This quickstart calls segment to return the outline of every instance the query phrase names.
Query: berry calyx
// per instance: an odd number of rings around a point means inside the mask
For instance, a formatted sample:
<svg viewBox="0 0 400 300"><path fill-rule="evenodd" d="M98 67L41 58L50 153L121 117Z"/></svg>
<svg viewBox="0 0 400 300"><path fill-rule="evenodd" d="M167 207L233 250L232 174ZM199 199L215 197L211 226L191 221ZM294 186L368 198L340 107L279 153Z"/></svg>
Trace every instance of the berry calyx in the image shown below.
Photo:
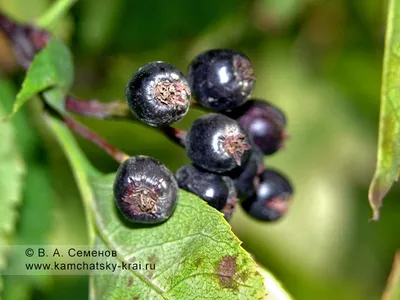
<svg viewBox="0 0 400 300"><path fill-rule="evenodd" d="M217 49L204 52L199 55L191 62L188 72L188 80L196 102L205 107L217 111L223 111L236 108L247 100L251 93L255 82L255 78L252 66L248 57L241 53L225 49Z"/></svg>
<svg viewBox="0 0 400 300"><path fill-rule="evenodd" d="M178 121L184 117L188 110L190 105L190 98L191 92L187 81L183 74L178 69L167 63L158 61L156 62L151 62L141 67L132 77L128 82L126 86L126 97L128 105L135 116L145 123L151 126L162 126L171 124Z"/></svg>
<svg viewBox="0 0 400 300"><path fill-rule="evenodd" d="M243 105L236 109L226 113L226 115L238 121L244 130L248 133L250 140L262 150L265 155L273 154L283 147L284 142L287 137L285 130L286 122L286 118L281 110L269 103L261 100L253 99L248 101Z"/></svg>
<svg viewBox="0 0 400 300"><path fill-rule="evenodd" d="M291 197L293 193L293 189L291 184L285 176L272 169L267 169L260 175L260 182L259 186L253 194L242 202L241 205L246 212L251 216L259 220L266 221L275 221L281 218L289 209Z"/></svg>
<svg viewBox="0 0 400 300"><path fill-rule="evenodd" d="M172 173L160 162L150 157L142 156L135 156L128 159L122 163L117 171L113 189L115 202L121 213L127 220L137 223L159 223L168 219L172 214L175 208L178 196L178 186Z"/></svg>
<svg viewBox="0 0 400 300"><path fill-rule="evenodd" d="M235 194L233 182L229 177L222 176L199 169L192 165L185 165L178 169L175 174L175 177L178 183L179 187L198 196L208 203L211 206L219 210L223 209L230 198Z"/></svg>
<svg viewBox="0 0 400 300"><path fill-rule="evenodd" d="M220 173L226 172L231 170L246 163L250 153L251 145L246 133L239 125L236 121L221 114L208 114L194 121L187 133L185 143L187 153L193 164L208 171Z"/></svg>

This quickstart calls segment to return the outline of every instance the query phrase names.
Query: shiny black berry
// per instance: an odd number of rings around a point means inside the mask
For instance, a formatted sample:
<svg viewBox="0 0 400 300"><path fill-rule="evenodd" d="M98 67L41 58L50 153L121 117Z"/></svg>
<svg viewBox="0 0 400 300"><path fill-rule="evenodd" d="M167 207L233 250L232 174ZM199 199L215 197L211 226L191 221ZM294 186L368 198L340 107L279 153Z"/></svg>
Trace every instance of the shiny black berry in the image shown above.
<svg viewBox="0 0 400 300"><path fill-rule="evenodd" d="M121 164L117 172L113 189L115 202L121 213L127 220L138 223L159 223L168 219L172 214L175 208L178 196L178 186L172 173L160 162L152 158L144 156L131 157Z"/></svg>
<svg viewBox="0 0 400 300"><path fill-rule="evenodd" d="M220 173L229 171L246 163L250 153L251 146L246 133L235 120L220 114L208 114L194 121L187 134L185 142L187 153L193 164L208 171Z"/></svg>
<svg viewBox="0 0 400 300"><path fill-rule="evenodd" d="M253 194L242 202L241 204L245 211L251 216L259 220L266 221L275 221L281 218L287 211L289 207L291 198L293 191L291 184L285 176L278 172L267 168L260 176L260 182L259 186Z"/></svg>
<svg viewBox="0 0 400 300"><path fill-rule="evenodd" d="M259 185L259 174L262 173L264 169L263 154L257 147L253 147L251 153L250 157L247 162L247 163L225 174L233 179L234 184L239 198L243 199L251 195Z"/></svg>
<svg viewBox="0 0 400 300"><path fill-rule="evenodd" d="M151 126L159 126L168 125L182 119L188 111L190 104L190 89L187 81L183 74L178 69L167 63L163 62L151 62L141 67L132 77L128 82L126 86L126 96L127 102L132 112L138 119Z"/></svg>
<svg viewBox="0 0 400 300"><path fill-rule="evenodd" d="M219 210L223 209L232 194L232 189L234 189L232 181L229 177L222 176L199 169L192 165L186 165L176 170L175 177L178 183L179 187L198 196L207 202L211 206Z"/></svg>
<svg viewBox="0 0 400 300"><path fill-rule="evenodd" d="M233 111L226 113L228 116L238 121L241 126L248 134L251 141L261 149L265 155L273 154L281 148L286 138L285 125L286 127L286 118L281 110L267 102L260 100L253 99L248 101L243 105Z"/></svg>
<svg viewBox="0 0 400 300"><path fill-rule="evenodd" d="M229 110L237 107L246 101L251 93L255 82L255 78L250 60L243 54L230 50L218 49L204 52L199 55L191 62L188 72L188 80L195 100L201 105L216 111L220 111Z"/></svg>

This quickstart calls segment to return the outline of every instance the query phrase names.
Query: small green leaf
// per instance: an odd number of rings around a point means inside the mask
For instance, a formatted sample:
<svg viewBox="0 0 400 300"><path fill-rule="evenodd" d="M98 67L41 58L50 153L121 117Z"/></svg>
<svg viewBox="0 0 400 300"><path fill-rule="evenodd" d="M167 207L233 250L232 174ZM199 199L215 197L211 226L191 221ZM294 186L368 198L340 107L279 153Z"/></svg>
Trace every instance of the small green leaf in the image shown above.
<svg viewBox="0 0 400 300"><path fill-rule="evenodd" d="M381 97L381 102L380 121L377 164L374 176L370 186L369 195L370 204L373 210L373 215L372 220L379 220L379 212L384 197L390 189L392 184L398 179L398 173L400 169L400 5L399 1L391 0L389 5L388 12L387 26L383 70Z"/></svg>
<svg viewBox="0 0 400 300"><path fill-rule="evenodd" d="M133 270L111 276L103 275L94 275L91 281L90 291L92 299L164 299L191 299L196 298L219 299L263 299L265 292L262 276L257 272L256 265L247 252L240 246L240 242L232 232L229 225L224 219L222 215L199 198L181 190L177 208L169 220L156 226L141 226L129 224L121 218L114 204L112 189L115 174L99 175L88 162L77 145L68 129L58 120L48 116L48 122L62 145L71 164L86 207L95 231L95 245L117 251L119 257L106 259L111 263L132 263L136 262L151 263L155 265L155 270Z"/></svg>
<svg viewBox="0 0 400 300"><path fill-rule="evenodd" d="M11 113L7 118L11 118L25 102L37 94L52 87L57 87L64 91L68 91L73 81L73 69L72 58L68 48L61 42L56 40L55 40L50 40L46 47L36 55L28 70L20 91L18 94Z"/></svg>
<svg viewBox="0 0 400 300"><path fill-rule="evenodd" d="M21 201L22 182L25 171L22 159L20 156L16 142L15 132L11 123L0 123L0 139L1 143L0 152L0 189L1 193L0 200L0 246L9 245L13 237L19 212L18 213L18 208ZM4 270L7 266L8 252L4 246L0 252L0 271ZM6 101L5 97L12 97L12 93L7 90L5 85L1 83L0 88L0 98L2 101ZM0 101L0 116L4 116L4 111L2 103ZM0 276L0 293L2 290L2 280Z"/></svg>

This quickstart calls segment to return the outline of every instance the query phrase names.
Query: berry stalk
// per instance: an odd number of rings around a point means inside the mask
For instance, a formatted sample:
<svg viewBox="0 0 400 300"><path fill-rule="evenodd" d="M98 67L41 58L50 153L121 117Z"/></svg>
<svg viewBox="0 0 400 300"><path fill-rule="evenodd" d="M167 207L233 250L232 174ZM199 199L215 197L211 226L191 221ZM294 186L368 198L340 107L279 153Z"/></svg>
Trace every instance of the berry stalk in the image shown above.
<svg viewBox="0 0 400 300"><path fill-rule="evenodd" d="M86 101L78 99L68 95L65 100L65 109L68 111L78 115L99 119L119 119L135 119L125 102L118 100L108 103L103 103L99 101L94 99Z"/></svg>
<svg viewBox="0 0 400 300"><path fill-rule="evenodd" d="M75 114L87 117L98 119L120 119L137 120L132 114L127 104L120 100L116 100L112 102L108 103L103 103L97 100L90 100L88 101L80 100L71 96L67 96L65 102L65 108L66 110ZM167 125L168 126L157 127L157 129L172 141L176 143L181 146L185 147L186 131L175 128L171 126Z"/></svg>
<svg viewBox="0 0 400 300"><path fill-rule="evenodd" d="M185 145L186 134L187 135L186 131L175 128L171 126L162 126L164 127L160 127L159 130L161 132L167 137L174 142L183 147L187 147Z"/></svg>
<svg viewBox="0 0 400 300"><path fill-rule="evenodd" d="M122 164L125 160L129 158L129 155L121 151L109 143L101 137L91 130L72 118L64 114L63 118L66 125L72 130L84 138L90 141L96 145L103 150L119 163Z"/></svg>

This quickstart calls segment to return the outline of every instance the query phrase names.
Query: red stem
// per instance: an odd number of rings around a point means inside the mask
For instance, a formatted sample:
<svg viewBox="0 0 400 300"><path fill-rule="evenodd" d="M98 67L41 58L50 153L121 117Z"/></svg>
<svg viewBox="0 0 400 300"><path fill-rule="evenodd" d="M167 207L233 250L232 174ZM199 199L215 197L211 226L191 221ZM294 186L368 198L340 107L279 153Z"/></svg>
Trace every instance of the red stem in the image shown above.
<svg viewBox="0 0 400 300"><path fill-rule="evenodd" d="M180 145L181 146L185 147L186 131L182 130L169 126L165 126L158 128L160 132L161 132L167 137L174 142Z"/></svg>
<svg viewBox="0 0 400 300"><path fill-rule="evenodd" d="M134 119L134 118L127 105L123 102L118 100L108 103L103 103L97 100L91 100L85 101L77 99L71 96L67 96L65 102L65 106L66 110L79 115L100 119L121 118Z"/></svg>
<svg viewBox="0 0 400 300"><path fill-rule="evenodd" d="M121 163L125 161L130 156L116 148L105 140L89 129L72 118L64 114L63 118L67 126L72 130L84 138L90 141L95 144L102 149L118 162Z"/></svg>

